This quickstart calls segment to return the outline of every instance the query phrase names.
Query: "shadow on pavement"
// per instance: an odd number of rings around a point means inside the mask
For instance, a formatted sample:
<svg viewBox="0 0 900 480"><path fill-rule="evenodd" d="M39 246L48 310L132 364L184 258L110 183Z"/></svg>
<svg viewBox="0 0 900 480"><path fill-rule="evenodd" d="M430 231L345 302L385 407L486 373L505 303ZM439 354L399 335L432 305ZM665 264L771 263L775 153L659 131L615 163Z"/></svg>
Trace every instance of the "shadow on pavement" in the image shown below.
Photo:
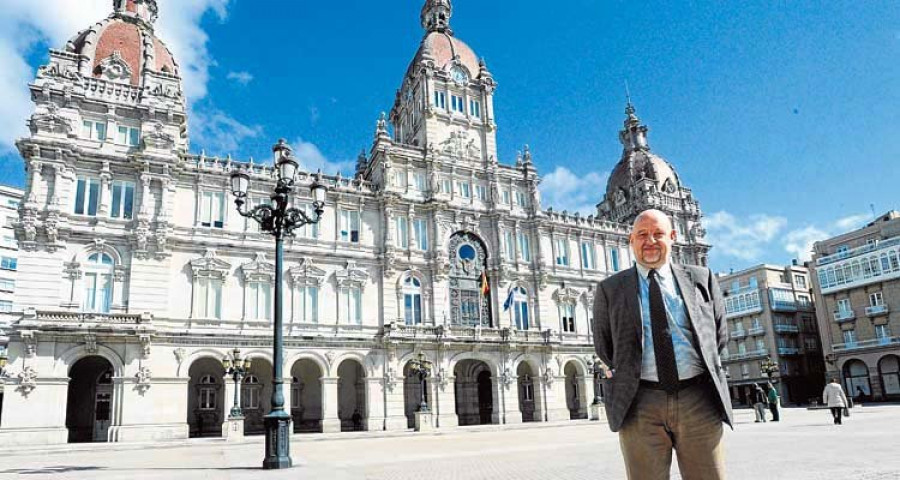
<svg viewBox="0 0 900 480"><path fill-rule="evenodd" d="M121 472L134 471L184 471L251 471L264 470L260 467L167 467L145 468L115 468L91 466L50 466L48 467L22 468L9 469L0 471L0 474L36 475L63 474L74 472L99 471L108 472L123 471Z"/></svg>

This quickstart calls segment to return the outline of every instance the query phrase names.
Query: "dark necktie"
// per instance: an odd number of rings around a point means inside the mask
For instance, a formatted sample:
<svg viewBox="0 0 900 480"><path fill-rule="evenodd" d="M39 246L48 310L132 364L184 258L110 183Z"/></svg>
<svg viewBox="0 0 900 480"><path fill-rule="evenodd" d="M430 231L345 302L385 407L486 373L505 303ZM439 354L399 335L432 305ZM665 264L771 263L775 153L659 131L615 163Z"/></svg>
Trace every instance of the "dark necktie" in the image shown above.
<svg viewBox="0 0 900 480"><path fill-rule="evenodd" d="M649 273L649 295L651 326L658 380L665 391L674 391L678 380L678 375L673 345L664 302L658 279L658 272L653 268Z"/></svg>

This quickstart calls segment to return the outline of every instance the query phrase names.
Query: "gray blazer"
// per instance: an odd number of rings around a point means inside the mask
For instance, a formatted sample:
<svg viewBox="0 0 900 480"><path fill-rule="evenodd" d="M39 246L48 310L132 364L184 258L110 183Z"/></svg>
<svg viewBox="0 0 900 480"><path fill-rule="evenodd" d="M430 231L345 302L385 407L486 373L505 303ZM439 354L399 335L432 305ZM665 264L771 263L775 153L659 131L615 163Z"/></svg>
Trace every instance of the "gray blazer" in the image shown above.
<svg viewBox="0 0 900 480"><path fill-rule="evenodd" d="M643 333L639 297L638 273L635 266L607 278L598 284L594 297L594 345L599 357L614 373L605 383L604 392L607 416L610 428L613 432L619 431L629 411L639 386L642 361ZM687 313L700 355L716 387L723 421L732 426L733 417L725 370L722 366L720 355L727 342L724 302L717 280L708 268L673 264L672 269L686 307Z"/></svg>

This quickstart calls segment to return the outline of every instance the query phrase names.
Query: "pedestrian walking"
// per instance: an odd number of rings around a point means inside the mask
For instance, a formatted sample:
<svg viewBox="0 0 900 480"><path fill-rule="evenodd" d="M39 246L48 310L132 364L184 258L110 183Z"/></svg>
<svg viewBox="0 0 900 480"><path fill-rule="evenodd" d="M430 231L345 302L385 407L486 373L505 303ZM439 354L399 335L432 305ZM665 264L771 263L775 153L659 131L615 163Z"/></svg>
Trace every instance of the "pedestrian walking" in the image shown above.
<svg viewBox="0 0 900 480"><path fill-rule="evenodd" d="M759 384L754 384L753 399L753 405L756 417L755 423L767 422L765 413L767 405L767 395Z"/></svg>
<svg viewBox="0 0 900 480"><path fill-rule="evenodd" d="M771 382L767 384L768 390L768 404L770 411L772 415L772 421L776 422L780 421L779 402L780 398L777 391Z"/></svg>
<svg viewBox="0 0 900 480"><path fill-rule="evenodd" d="M825 387L823 394L823 401L831 411L835 425L842 425L842 414L844 410L849 404L847 398L843 389L839 383L837 378L832 378L830 383Z"/></svg>

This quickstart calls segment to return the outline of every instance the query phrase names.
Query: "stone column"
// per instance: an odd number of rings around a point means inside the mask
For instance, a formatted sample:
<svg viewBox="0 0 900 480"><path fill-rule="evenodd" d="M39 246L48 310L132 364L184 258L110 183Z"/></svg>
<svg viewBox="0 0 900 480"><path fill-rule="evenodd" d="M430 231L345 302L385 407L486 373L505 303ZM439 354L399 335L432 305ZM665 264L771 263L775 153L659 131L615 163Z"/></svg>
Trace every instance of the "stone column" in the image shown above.
<svg viewBox="0 0 900 480"><path fill-rule="evenodd" d="M435 382L432 410L435 412L435 426L438 428L450 428L459 426L459 422L456 410L455 386L455 378L452 376L448 376L436 381Z"/></svg>
<svg viewBox="0 0 900 480"><path fill-rule="evenodd" d="M384 380L381 378L365 378L366 390L366 398L367 402L366 409L365 429L368 431L381 431L386 429L384 397Z"/></svg>
<svg viewBox="0 0 900 480"><path fill-rule="evenodd" d="M402 375L396 378L386 379L387 384L384 392L385 430L398 431L406 430L408 428L407 419L405 413L405 383ZM402 368L397 370L402 373Z"/></svg>
<svg viewBox="0 0 900 480"><path fill-rule="evenodd" d="M513 376L504 381L501 379L499 386L502 393L502 397L504 401L503 408L503 424L515 424L522 423L522 414L520 410L519 393L519 387L517 379Z"/></svg>
<svg viewBox="0 0 900 480"><path fill-rule="evenodd" d="M547 421L561 421L568 420L570 416L566 401L566 392L565 388L566 376L554 376L551 382L544 382L546 385L544 389L546 402Z"/></svg>
<svg viewBox="0 0 900 480"><path fill-rule="evenodd" d="M332 433L341 431L341 423L338 414L339 399L338 394L338 378L334 377L321 377L322 399L322 429L323 433Z"/></svg>

